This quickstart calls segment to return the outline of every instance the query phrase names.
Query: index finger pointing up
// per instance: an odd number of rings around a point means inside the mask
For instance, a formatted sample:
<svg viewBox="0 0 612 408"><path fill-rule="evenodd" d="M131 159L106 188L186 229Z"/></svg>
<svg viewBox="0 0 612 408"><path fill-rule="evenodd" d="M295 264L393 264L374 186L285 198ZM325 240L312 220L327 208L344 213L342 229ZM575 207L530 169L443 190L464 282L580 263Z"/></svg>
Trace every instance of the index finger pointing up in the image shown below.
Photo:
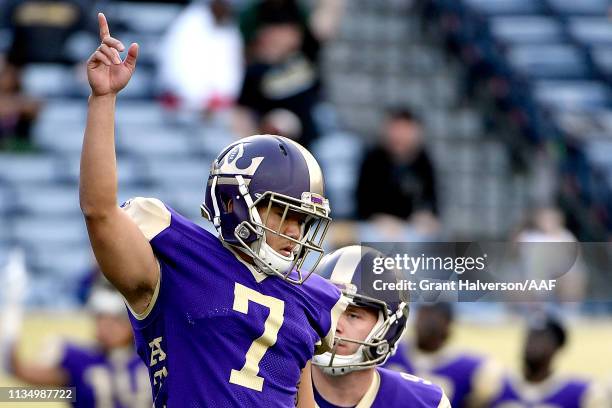
<svg viewBox="0 0 612 408"><path fill-rule="evenodd" d="M98 18L100 33L100 39L104 41L105 38L110 36L110 33L107 21L104 14L102 13L98 13Z"/></svg>

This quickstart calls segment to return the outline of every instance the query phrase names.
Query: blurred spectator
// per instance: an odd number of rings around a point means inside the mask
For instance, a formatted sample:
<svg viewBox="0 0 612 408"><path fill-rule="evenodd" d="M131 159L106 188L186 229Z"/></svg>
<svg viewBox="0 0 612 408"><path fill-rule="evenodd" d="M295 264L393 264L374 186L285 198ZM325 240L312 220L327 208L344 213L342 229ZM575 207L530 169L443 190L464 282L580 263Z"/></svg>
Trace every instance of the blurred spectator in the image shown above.
<svg viewBox="0 0 612 408"><path fill-rule="evenodd" d="M420 223L435 223L434 216L437 212L436 188L433 164L424 148L421 123L413 113L405 109L396 109L388 112L380 142L365 155L361 167L357 189L358 218L363 219L370 219L375 216L388 215Z"/></svg>
<svg viewBox="0 0 612 408"><path fill-rule="evenodd" d="M523 350L523 371L520 377L509 376L505 379L499 395L491 405L492 408L514 406L544 406L564 408L589 408L606 407L606 402L601 389L586 381L574 378L567 378L555 373L553 361L566 343L567 337L566 331L559 321L550 317L537 316L530 324Z"/></svg>
<svg viewBox="0 0 612 408"><path fill-rule="evenodd" d="M587 272L580 253L580 248L577 239L565 226L565 221L563 215L556 207L543 207L533 211L531 218L517 236L516 240L519 244L520 272L528 279L557 279L555 295L557 300L567 302L579 302L584 300L587 288ZM544 290L541 295L549 295Z"/></svg>
<svg viewBox="0 0 612 408"><path fill-rule="evenodd" d="M417 311L417 316L415 322L415 339L409 342L402 342L399 346L396 354L389 359L387 363L388 368L404 371L422 377L438 384L443 388L449 399L452 407L460 408L475 407L484 407L495 396L503 376L503 372L500 366L493 361L481 356L455 350L448 346L448 342L451 336L454 317L454 312L450 303L436 303L432 304L421 305Z"/></svg>
<svg viewBox="0 0 612 408"><path fill-rule="evenodd" d="M241 17L241 29L246 41L248 54L248 62L238 103L240 107L237 112L238 131L242 134L251 134L263 116L276 109L285 109L294 113L300 119L302 131L298 141L306 146L319 135L315 117L315 110L322 96L319 60L319 53L323 42L332 37L338 24L343 8L343 2L339 0L320 0L315 10L309 15L301 9L296 0L263 0L257 2L246 10Z"/></svg>
<svg viewBox="0 0 612 408"><path fill-rule="evenodd" d="M0 61L0 149L4 147L14 148L19 150L29 148L31 127L37 116L41 107L41 102L24 94L21 89L21 74L20 69L13 65L9 64L2 64Z"/></svg>
<svg viewBox="0 0 612 408"><path fill-rule="evenodd" d="M12 36L12 42L7 54L7 58L10 63L20 66L30 63L72 63L65 50L66 44L71 35L87 28L87 20L88 8L93 4L88 0L9 0L4 7L6 21L4 21Z"/></svg>
<svg viewBox="0 0 612 408"><path fill-rule="evenodd" d="M185 9L174 22L162 40L159 56L159 79L163 96L162 100L167 106L190 110L210 112L229 107L234 103L240 89L243 73L243 49L241 36L233 18L231 7L227 0L213 0L209 2L195 1Z"/></svg>

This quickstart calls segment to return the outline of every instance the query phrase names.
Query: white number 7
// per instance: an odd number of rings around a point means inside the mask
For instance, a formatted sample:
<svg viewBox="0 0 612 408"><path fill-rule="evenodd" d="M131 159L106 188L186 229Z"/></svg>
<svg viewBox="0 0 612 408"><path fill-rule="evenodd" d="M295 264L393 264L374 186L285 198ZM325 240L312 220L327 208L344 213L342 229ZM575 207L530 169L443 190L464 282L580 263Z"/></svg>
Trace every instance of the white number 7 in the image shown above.
<svg viewBox="0 0 612 408"><path fill-rule="evenodd" d="M278 332L284 321L284 301L280 299L262 294L254 290L235 282L233 309L244 314L248 314L248 307L249 301L251 301L269 308L269 314L265 322L263 335L253 341L246 354L246 360L244 366L239 370L232 369L229 382L235 384L258 391L262 391L264 381L263 377L258 376L260 362L268 348L276 344Z"/></svg>

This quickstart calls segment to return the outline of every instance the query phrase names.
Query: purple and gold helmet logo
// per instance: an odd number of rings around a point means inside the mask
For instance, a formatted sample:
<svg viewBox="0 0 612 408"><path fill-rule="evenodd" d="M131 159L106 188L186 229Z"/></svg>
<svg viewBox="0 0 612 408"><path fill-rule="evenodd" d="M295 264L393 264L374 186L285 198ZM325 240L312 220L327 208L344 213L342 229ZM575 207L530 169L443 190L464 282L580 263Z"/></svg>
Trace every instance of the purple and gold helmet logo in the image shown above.
<svg viewBox="0 0 612 408"><path fill-rule="evenodd" d="M251 163L245 168L239 168L237 164L239 160L244 154L244 143L240 143L235 146L221 163L219 167L213 171L214 175L239 175L252 177L264 159L264 157L255 157L251 159Z"/></svg>

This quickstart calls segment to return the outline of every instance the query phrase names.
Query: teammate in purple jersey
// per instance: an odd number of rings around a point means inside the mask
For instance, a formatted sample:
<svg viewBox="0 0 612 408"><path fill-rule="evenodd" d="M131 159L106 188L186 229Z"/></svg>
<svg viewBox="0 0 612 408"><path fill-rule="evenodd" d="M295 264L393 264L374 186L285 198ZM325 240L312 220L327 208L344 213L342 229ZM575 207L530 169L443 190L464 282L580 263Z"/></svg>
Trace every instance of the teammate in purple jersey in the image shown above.
<svg viewBox="0 0 612 408"><path fill-rule="evenodd" d="M344 294L349 300L349 305L340 318L336 330L336 342L332 351L313 357L312 377L316 403L319 408L358 407L362 408L427 407L450 407L449 402L440 387L413 375L396 372L379 367L395 352L397 343L406 330L408 311L408 292L399 291L385 294L392 299L383 300L365 295L362 289L362 279L372 265L372 259L383 255L379 252L362 246L348 246L340 249L326 256L321 263L317 272L342 288ZM397 282L397 277L388 271L379 278L390 283Z"/></svg>
<svg viewBox="0 0 612 408"><path fill-rule="evenodd" d="M605 398L604 391L596 385L584 380L562 376L553 372L552 363L556 354L561 350L566 341L566 332L561 323L551 317L534 319L528 332L523 353L523 373L522 377L508 375L504 380L501 391L490 406L497 408L601 408L606 407L609 402Z"/></svg>
<svg viewBox="0 0 612 408"><path fill-rule="evenodd" d="M57 342L44 351L44 355L35 362L26 362L19 359L15 350L12 356L12 374L18 379L33 385L44 386L59 386L76 387L76 401L71 404L76 408L150 408L152 404L148 373L140 358L134 350L132 332L122 297L113 290L97 288L93 292L88 302L88 309L95 314L97 343L93 348L68 342Z"/></svg>
<svg viewBox="0 0 612 408"><path fill-rule="evenodd" d="M126 86L135 69L138 46L132 43L124 61L118 55L125 47L110 35L105 16L99 14L101 45L88 61L88 79L92 89L81 162L80 200L94 252L104 274L122 292L130 307L138 351L148 367L156 406L179 407L294 406L296 395L300 404L313 405L309 358L331 348L337 319L347 305L338 289L319 277L310 277L303 267L307 258L315 260L310 264L313 269L323 254L322 244L329 222L329 205L324 196L323 177L317 162L307 150L291 140L277 136L260 135L242 139L224 149L211 166L202 212L213 224L220 236L215 237L155 199L137 198L117 207L117 181L114 145L114 110L117 93Z"/></svg>
<svg viewBox="0 0 612 408"><path fill-rule="evenodd" d="M452 306L448 303L431 304L421 305L416 312L414 340L401 342L398 346L398 350L386 363L387 368L420 376L441 385L450 400L453 407L462 408L471 408L487 406L499 388L503 375L503 370L498 364L482 356L453 349L447 345L450 336L453 319L453 313Z"/></svg>

